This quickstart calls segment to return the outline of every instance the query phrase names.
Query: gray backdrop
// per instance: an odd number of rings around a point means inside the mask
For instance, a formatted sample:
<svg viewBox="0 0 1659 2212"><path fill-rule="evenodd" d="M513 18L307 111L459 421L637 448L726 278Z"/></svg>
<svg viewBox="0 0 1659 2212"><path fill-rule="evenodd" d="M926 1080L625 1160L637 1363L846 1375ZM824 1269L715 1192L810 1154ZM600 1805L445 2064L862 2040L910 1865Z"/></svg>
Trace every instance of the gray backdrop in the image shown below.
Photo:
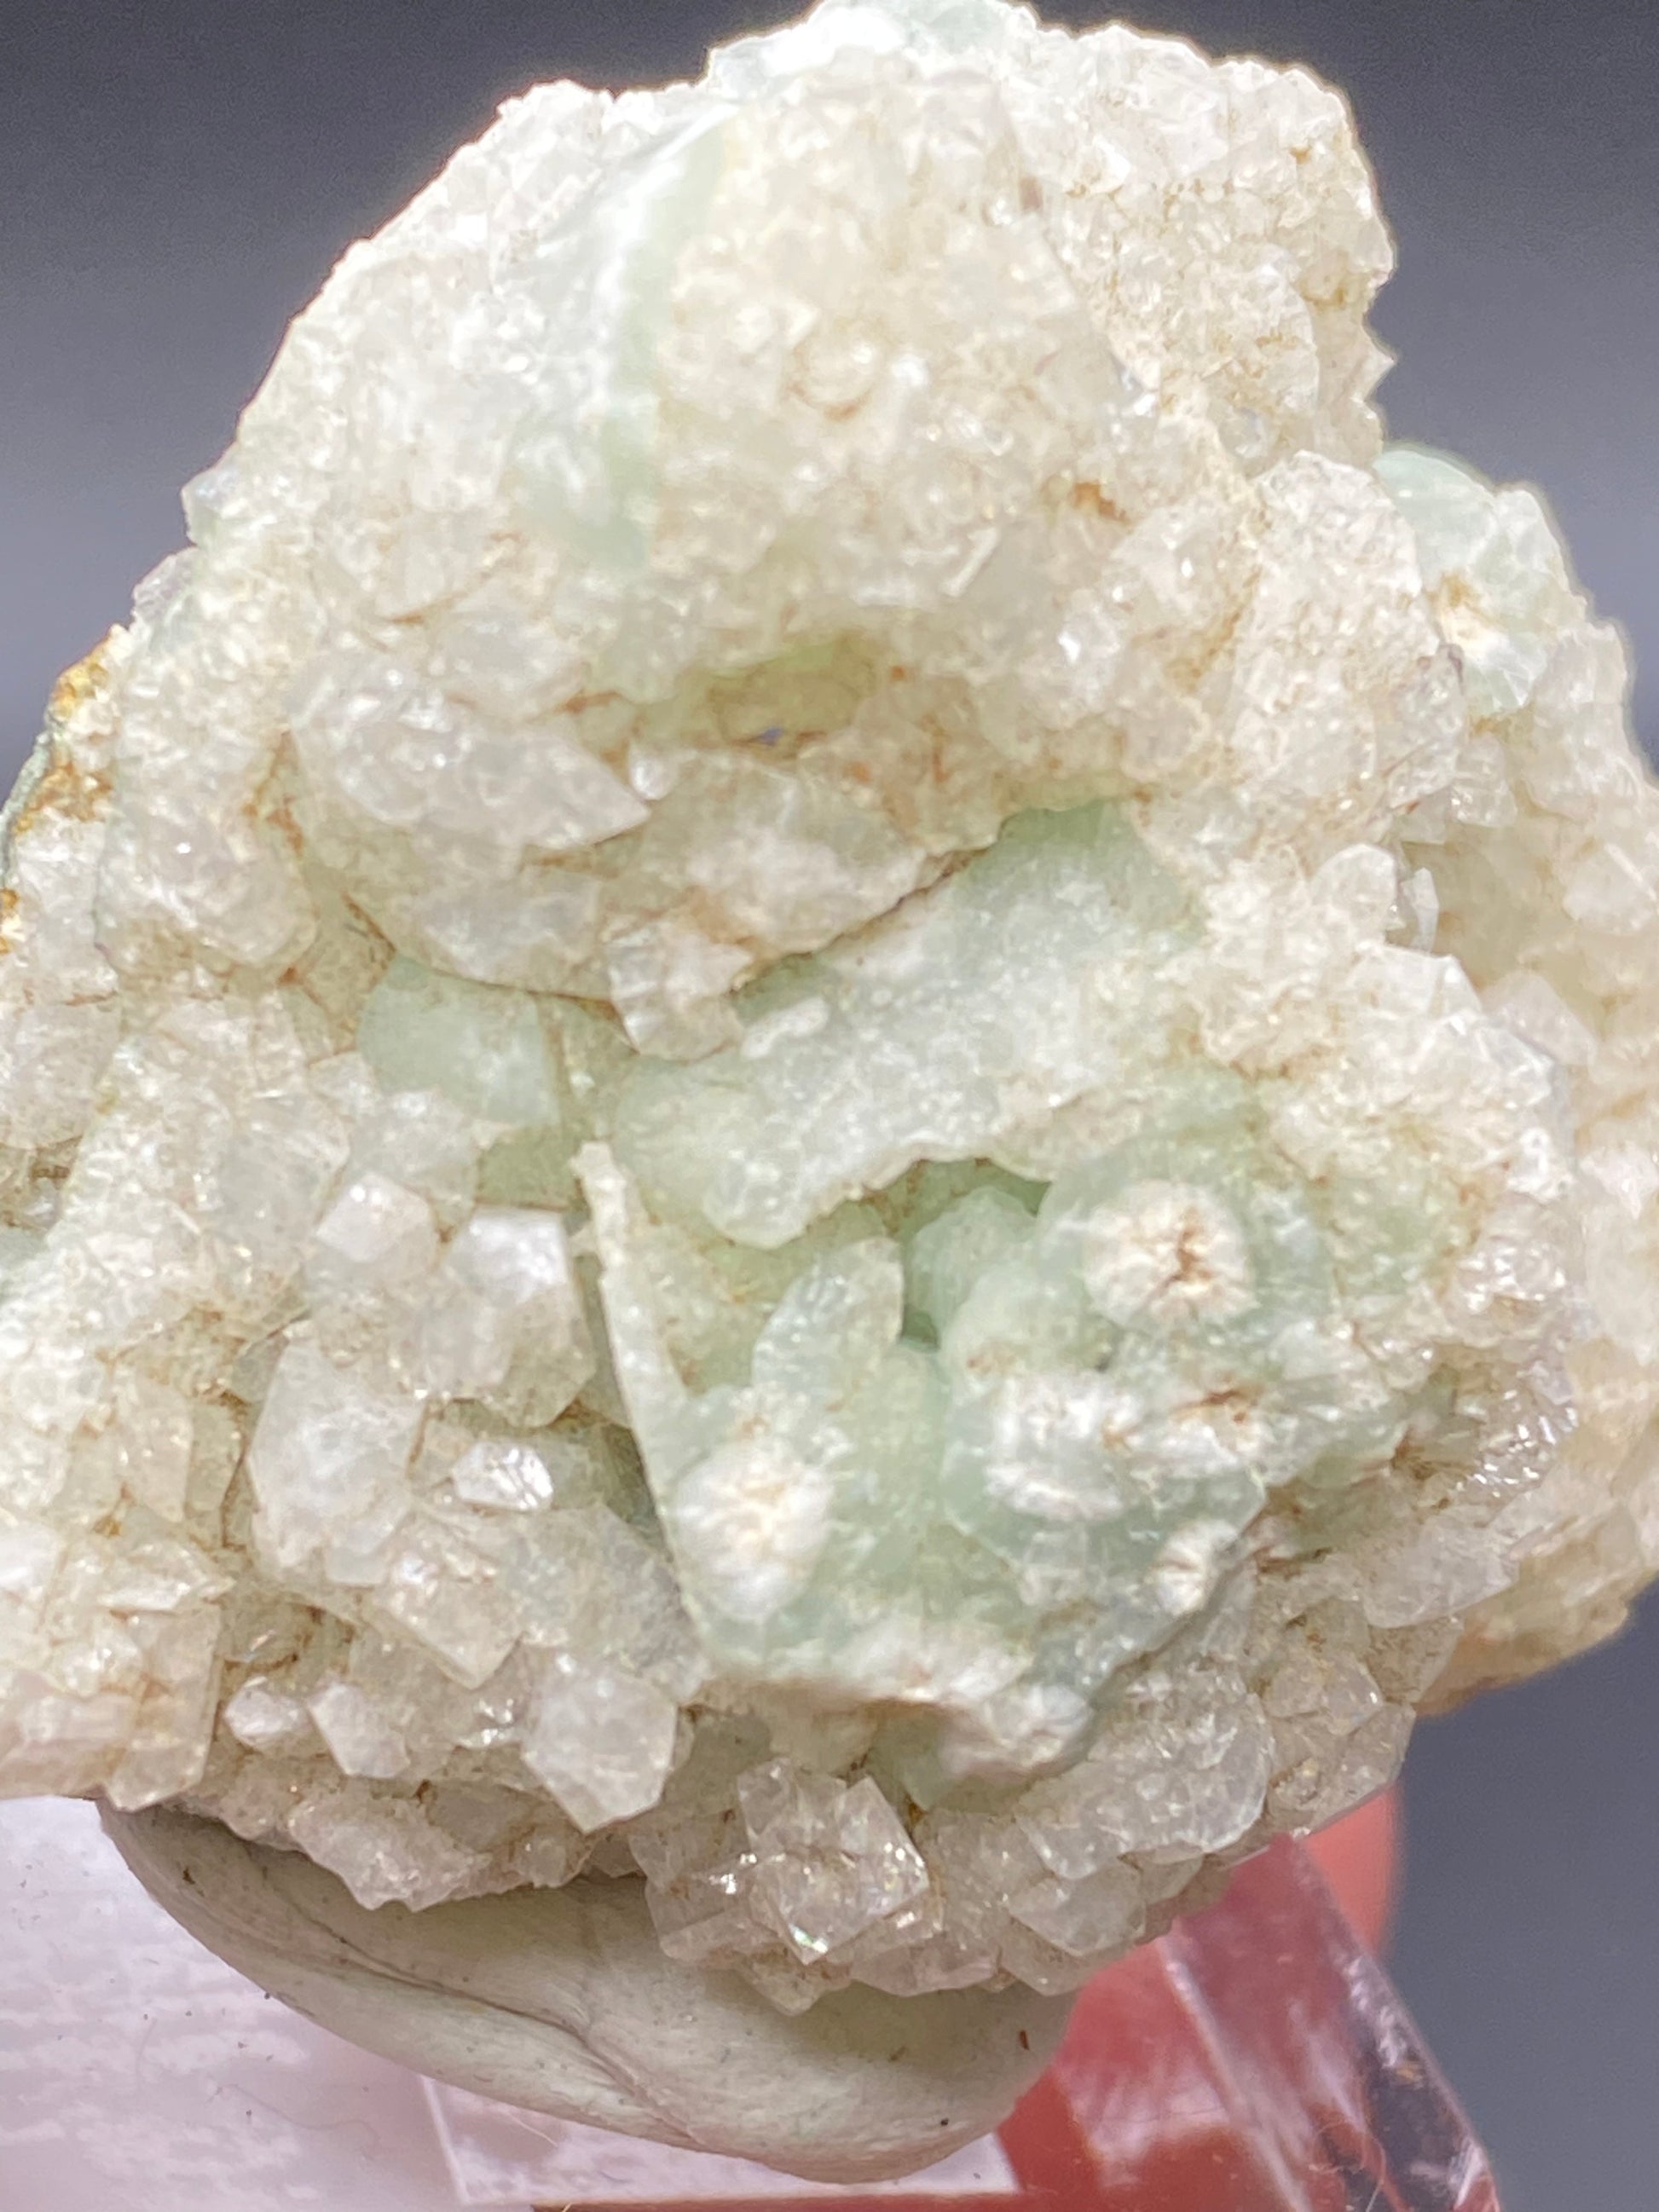
<svg viewBox="0 0 1659 2212"><path fill-rule="evenodd" d="M350 238L387 216L505 94L550 75L613 84L695 71L707 40L793 12L774 0L0 0L0 775L9 783L53 678L123 615L131 584L179 539L176 487L222 449L284 326ZM1395 431L1460 449L1491 472L1541 483L1566 526L1584 580L1636 644L1638 726L1659 738L1659 16L1631 0L1141 0L1133 19L1223 49L1308 60L1351 93L1399 240L1402 265L1377 318L1401 360L1384 392ZM1659 2204L1659 1918L1649 1886L1659 1801L1649 1719L1659 1674L1659 1614L1566 1672L1422 1730L1407 1765L1410 1877L1395 1956L1399 1979L1495 2152L1509 2212L1653 2212Z"/></svg>

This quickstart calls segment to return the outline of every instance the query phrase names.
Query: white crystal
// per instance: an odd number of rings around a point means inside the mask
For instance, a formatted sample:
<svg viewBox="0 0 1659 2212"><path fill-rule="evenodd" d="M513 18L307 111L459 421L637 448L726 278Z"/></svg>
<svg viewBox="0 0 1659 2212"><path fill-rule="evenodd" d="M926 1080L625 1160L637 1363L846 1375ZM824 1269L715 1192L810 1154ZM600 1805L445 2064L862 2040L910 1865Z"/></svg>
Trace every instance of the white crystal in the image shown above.
<svg viewBox="0 0 1659 2212"><path fill-rule="evenodd" d="M359 1903L371 1908L397 1901L417 1909L464 1889L483 1865L482 1858L446 1836L407 1801L355 1794L351 1786L335 1784L309 1797L287 1816L287 1833L319 1864L339 1875Z"/></svg>
<svg viewBox="0 0 1659 2212"><path fill-rule="evenodd" d="M471 1505L505 1511L528 1512L538 1510L552 1502L556 1486L545 1460L529 1445L504 1439L485 1438L471 1447L456 1463L452 1480L457 1496Z"/></svg>
<svg viewBox="0 0 1659 2212"><path fill-rule="evenodd" d="M1012 1917L1058 1951L1086 1961L1119 1955L1137 1940L1145 1923L1144 1891L1134 1870L1121 1863L1113 1863L1071 1883L1051 1876L1020 1893L1012 1904Z"/></svg>
<svg viewBox="0 0 1659 2212"><path fill-rule="evenodd" d="M678 1711L674 1698L640 1676L611 1667L582 1667L568 1654L558 1652L543 1664L523 1756L579 1828L589 1832L647 1811L658 1802L674 1751Z"/></svg>
<svg viewBox="0 0 1659 2212"><path fill-rule="evenodd" d="M830 1778L792 1772L781 1763L740 1778L738 1792L756 1862L748 1883L754 1904L804 1960L815 1960L842 1949L877 1923L916 1917L930 1890L927 1867L887 1800L867 1776L849 1789Z"/></svg>
<svg viewBox="0 0 1659 2212"><path fill-rule="evenodd" d="M738 1620L765 1619L808 1584L830 1534L834 1486L826 1471L802 1462L774 1440L757 1438L720 1446L694 1468L674 1495L673 1523L677 1546L688 1570L715 1590L720 1608Z"/></svg>
<svg viewBox="0 0 1659 2212"><path fill-rule="evenodd" d="M427 1388L449 1396L479 1400L508 1419L530 1425L551 1421L565 1410L593 1370L592 1348L563 1230L556 1217L527 1209L480 1208L447 1246L419 1322L419 1366Z"/></svg>
<svg viewBox="0 0 1659 2212"><path fill-rule="evenodd" d="M300 1699L276 1689L261 1677L250 1677L226 1702L222 1711L223 1724L239 1741L255 1753L289 1750L303 1745L311 1734L311 1717Z"/></svg>
<svg viewBox="0 0 1659 2212"><path fill-rule="evenodd" d="M372 1603L375 1614L416 1641L460 1682L476 1689L489 1680L511 1653L523 1626L520 1613L501 1587L495 1564L460 1530L427 1513L405 1524L383 1557Z"/></svg>
<svg viewBox="0 0 1659 2212"><path fill-rule="evenodd" d="M306 1708L343 1774L391 1778L406 1771L409 1762L408 1748L403 1736L360 1687L338 1680L312 1693Z"/></svg>
<svg viewBox="0 0 1659 2212"><path fill-rule="evenodd" d="M289 1345L273 1376L248 1453L248 1480L258 1506L256 1540L276 1575L308 1565L336 1540L349 1543L365 1527L378 1532L387 1513L400 1510L405 1474L419 1428L422 1410L416 1401L334 1365L313 1346L301 1340Z"/></svg>

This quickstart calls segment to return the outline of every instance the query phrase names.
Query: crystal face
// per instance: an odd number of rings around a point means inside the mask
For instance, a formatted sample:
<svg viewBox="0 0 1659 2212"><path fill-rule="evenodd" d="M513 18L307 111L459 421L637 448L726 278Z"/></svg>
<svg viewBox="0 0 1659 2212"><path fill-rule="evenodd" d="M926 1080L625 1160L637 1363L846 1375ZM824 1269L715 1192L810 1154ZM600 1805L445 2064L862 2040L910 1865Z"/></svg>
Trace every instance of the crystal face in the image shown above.
<svg viewBox="0 0 1659 2212"><path fill-rule="evenodd" d="M801 25L717 52L702 84L621 96L539 88L340 268L291 333L224 462L186 491L191 545L141 587L131 622L65 680L8 814L0 988L0 1791L173 1801L332 1869L362 1903L431 1904L593 1874L642 1880L670 1957L741 1972L787 2011L854 1979L899 1995L1008 1980L1062 1993L1207 1893L1220 1866L1357 1803L1394 1773L1415 1710L1525 1671L1610 1631L1657 1551L1659 801L1627 735L1620 642L1591 617L1537 497L1382 438L1366 313L1390 251L1343 102L1309 76L1111 27L1077 37L997 0L827 0Z"/></svg>

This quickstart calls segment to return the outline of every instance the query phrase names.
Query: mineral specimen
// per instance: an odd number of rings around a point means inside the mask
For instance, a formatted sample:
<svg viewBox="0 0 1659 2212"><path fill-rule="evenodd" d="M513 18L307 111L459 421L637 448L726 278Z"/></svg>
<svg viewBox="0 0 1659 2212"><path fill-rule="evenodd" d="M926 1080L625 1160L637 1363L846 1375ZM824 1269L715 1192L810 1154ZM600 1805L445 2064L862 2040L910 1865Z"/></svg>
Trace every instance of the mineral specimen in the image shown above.
<svg viewBox="0 0 1659 2212"><path fill-rule="evenodd" d="M293 330L226 459L185 495L191 540L60 693L8 814L0 1034L5 1287L0 1328L0 1789L179 1807L334 1871L364 1907L605 1881L642 1894L670 1960L734 1970L788 2014L832 1991L1072 1990L1276 1832L1325 1821L1393 1775L1414 1711L1607 1633L1659 1555L1659 801L1627 735L1620 642L1589 616L1537 497L1381 437L1366 313L1390 250L1342 100L1309 76L1111 27L1075 37L999 0L826 0L803 24L716 52L702 84L611 98L562 84L532 90L333 277Z"/></svg>

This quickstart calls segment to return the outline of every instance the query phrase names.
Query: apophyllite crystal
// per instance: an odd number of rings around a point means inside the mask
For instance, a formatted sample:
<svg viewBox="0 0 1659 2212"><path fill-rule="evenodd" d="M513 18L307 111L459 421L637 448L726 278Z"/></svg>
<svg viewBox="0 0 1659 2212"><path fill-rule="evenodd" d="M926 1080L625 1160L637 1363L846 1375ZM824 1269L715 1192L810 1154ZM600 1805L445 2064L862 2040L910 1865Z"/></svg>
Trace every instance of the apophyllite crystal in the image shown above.
<svg viewBox="0 0 1659 2212"><path fill-rule="evenodd" d="M717 52L702 84L611 98L562 84L532 91L334 277L295 327L226 460L185 494L191 540L61 693L10 810L2 992L6 1293L0 1309L0 1789L178 1805L333 1870L362 1904L415 1906L597 1876L642 1892L671 1960L737 1970L789 2012L853 1981L900 1996L1010 1981L1066 1992L1273 1833L1326 1820L1394 1773L1415 1708L1565 1653L1613 1627L1659 1546L1652 1419L1659 1398L1659 802L1628 738L1620 641L1590 618L1536 496L1381 438L1365 313L1390 252L1343 102L1309 76L1111 27L1075 37L999 0L828 0L801 26Z"/></svg>

